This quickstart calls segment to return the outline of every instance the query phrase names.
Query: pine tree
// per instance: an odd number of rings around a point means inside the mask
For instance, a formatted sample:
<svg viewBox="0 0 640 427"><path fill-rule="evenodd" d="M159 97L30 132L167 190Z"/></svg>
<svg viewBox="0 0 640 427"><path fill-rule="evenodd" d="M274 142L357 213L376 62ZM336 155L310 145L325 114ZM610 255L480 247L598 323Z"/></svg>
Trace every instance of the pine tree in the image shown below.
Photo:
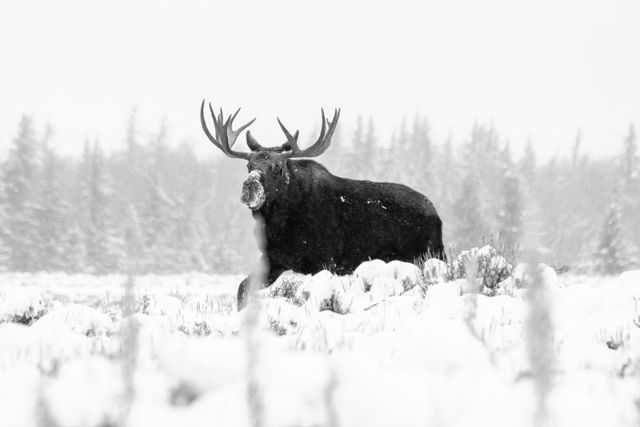
<svg viewBox="0 0 640 427"><path fill-rule="evenodd" d="M17 135L13 140L7 160L2 166L2 178L4 190L2 195L5 219L3 226L5 246L8 247L9 254L7 263L10 270L17 271L33 271L39 268L38 261L38 238L35 225L34 214L37 204L35 194L37 171L36 147L37 143L32 119L24 114L20 121Z"/></svg>
<svg viewBox="0 0 640 427"><path fill-rule="evenodd" d="M410 151L410 135L408 130L406 117L403 117L402 121L397 131L394 147L392 147L392 154L389 158L390 166L390 172L392 176L391 180L398 183L407 184L410 176L412 176L414 171L407 170L407 165L409 165L412 154Z"/></svg>
<svg viewBox="0 0 640 427"><path fill-rule="evenodd" d="M639 156L634 126L630 125L627 135L624 140L622 153L620 161L620 178L622 186L622 194L621 207L623 228L630 241L636 246L640 248L640 156Z"/></svg>
<svg viewBox="0 0 640 427"><path fill-rule="evenodd" d="M630 125L627 136L625 138L623 146L622 162L622 177L624 186L626 187L630 185L638 185L638 181L640 181L640 158L637 145L635 129L633 125Z"/></svg>
<svg viewBox="0 0 640 427"><path fill-rule="evenodd" d="M412 132L410 137L406 168L409 173L406 182L409 186L421 192L426 192L432 186L432 172L431 168L433 151L430 135L431 130L428 122L426 118L417 115L414 119Z"/></svg>
<svg viewBox="0 0 640 427"><path fill-rule="evenodd" d="M114 179L115 188L118 188L117 206L115 209L119 216L119 222L123 222L126 218L125 214L132 204L137 213L143 209L141 205L145 192L145 184L144 171L148 162L148 157L144 147L140 141L140 133L137 122L138 111L134 106L131 110L127 118L126 124L125 143L125 150L113 159L111 163L112 171L111 175Z"/></svg>
<svg viewBox="0 0 640 427"><path fill-rule="evenodd" d="M152 266L154 258L158 258L163 246L170 244L167 240L167 229L171 206L174 202L168 194L164 182L164 176L169 166L169 155L167 143L167 122L163 120L157 134L152 138L150 143L149 162L144 173L145 182L143 199L141 201L140 223L145 246L151 253L151 259L144 261Z"/></svg>
<svg viewBox="0 0 640 427"><path fill-rule="evenodd" d="M137 116L137 108L133 107L130 111L127 120L126 141L126 149L128 153L129 157L135 158L139 155L140 147L138 141Z"/></svg>
<svg viewBox="0 0 640 427"><path fill-rule="evenodd" d="M367 131L362 148L360 161L362 162L361 175L362 179L374 180L378 179L378 172L379 168L377 164L376 159L378 153L377 138L373 117L369 117Z"/></svg>
<svg viewBox="0 0 640 427"><path fill-rule="evenodd" d="M615 194L613 199L606 211L604 223L602 227L597 249L594 255L596 271L606 274L617 274L621 272L631 264L632 258L629 248L624 240L621 225L621 215L619 201L619 195Z"/></svg>
<svg viewBox="0 0 640 427"><path fill-rule="evenodd" d="M60 177L63 168L60 160L51 146L51 141L53 137L53 129L48 125L41 143L41 169L38 175L37 190L38 204L34 212L34 217L38 242L38 264L40 268L50 271L60 271L66 269L65 254L69 248L64 247L67 230L66 220L70 207L62 197Z"/></svg>
<svg viewBox="0 0 640 427"><path fill-rule="evenodd" d="M438 195L438 199L444 201L449 205L452 203L452 197L451 188L457 185L460 180L458 177L458 168L455 167L456 163L453 148L452 136L449 134L443 145L438 157L439 161L434 164L434 168L436 172L434 177L436 190Z"/></svg>
<svg viewBox="0 0 640 427"><path fill-rule="evenodd" d="M501 172L498 161L499 155L495 133L491 127L476 123L472 129L470 137L460 148L461 161L458 166L462 180L459 194L453 205L453 213L455 220L454 232L457 240L461 242L466 246L475 246L481 244L484 239L489 240L493 231L497 233L498 226L496 217L500 201L499 186L499 179Z"/></svg>
<svg viewBox="0 0 640 427"><path fill-rule="evenodd" d="M397 150L399 146L398 139L398 129L394 128L392 131L389 145L380 147L380 154L377 159L377 163L379 171L378 178L381 181L392 182L396 180L396 175L394 170L396 163L395 157L398 156Z"/></svg>
<svg viewBox="0 0 640 427"><path fill-rule="evenodd" d="M537 168L537 161L535 153L531 139L528 139L525 148L524 154L520 162L520 169L523 177L527 186L530 187L532 186L535 179L535 172Z"/></svg>
<svg viewBox="0 0 640 427"><path fill-rule="evenodd" d="M458 249L470 248L481 244L483 240L490 238L488 230L481 213L481 204L478 186L478 180L475 174L472 170L468 170L463 179L459 196L454 203L453 207L454 231L454 236L453 241L457 242Z"/></svg>
<svg viewBox="0 0 640 427"><path fill-rule="evenodd" d="M453 152L453 147L452 136L448 135L441 147L433 145L434 157L438 159L433 165L433 187L427 190L425 194L435 205L439 215L443 221L443 235L445 238L445 246L449 246L455 233L453 223L454 202L459 190L458 168L455 167L455 160Z"/></svg>
<svg viewBox="0 0 640 427"><path fill-rule="evenodd" d="M3 179L0 179L0 272L9 271L9 266L10 252L7 223L6 202L4 196L5 192Z"/></svg>
<svg viewBox="0 0 640 427"><path fill-rule="evenodd" d="M367 172L363 166L361 150L363 149L365 138L364 120L360 114L357 118L355 127L349 148L349 153L348 157L350 160L346 173L349 178L362 179L362 176Z"/></svg>
<svg viewBox="0 0 640 427"><path fill-rule="evenodd" d="M114 230L109 211L109 199L110 193L105 166L105 159L102 150L97 141L91 144L87 141L85 145L80 173L81 191L82 234L86 253L86 266L93 272L102 273L118 271L124 258L124 248L122 240Z"/></svg>
<svg viewBox="0 0 640 427"><path fill-rule="evenodd" d="M208 250L208 235L204 207L209 205L212 183L229 197L229 188L233 188L230 178L238 175L232 174L225 176L219 174L220 180L212 179L210 174L200 166L189 144L182 144L174 156L174 161L183 173L183 181L176 194L180 196L175 198L175 205L172 209L174 217L172 227L168 232L173 254L172 261L176 267L185 271L206 271L210 269L206 254ZM215 200L221 210L229 206L239 206L237 200L237 194L233 194L234 205L231 201ZM227 235L237 230L224 229L216 236L221 240ZM228 161L223 163L238 172L237 166ZM229 215L218 216L214 212L212 220ZM228 227L228 224L217 224L221 227ZM237 177L235 182L239 182L242 178ZM226 185L226 180L230 181Z"/></svg>
<svg viewBox="0 0 640 427"><path fill-rule="evenodd" d="M500 229L505 241L515 246L519 243L522 231L522 220L524 204L521 188L520 181L514 174L509 173L505 176L502 196L503 200L502 209L499 218Z"/></svg>
<svg viewBox="0 0 640 427"><path fill-rule="evenodd" d="M571 162L571 166L573 170L577 170L580 162L582 142L581 130L579 129L577 132L575 141L572 149Z"/></svg>

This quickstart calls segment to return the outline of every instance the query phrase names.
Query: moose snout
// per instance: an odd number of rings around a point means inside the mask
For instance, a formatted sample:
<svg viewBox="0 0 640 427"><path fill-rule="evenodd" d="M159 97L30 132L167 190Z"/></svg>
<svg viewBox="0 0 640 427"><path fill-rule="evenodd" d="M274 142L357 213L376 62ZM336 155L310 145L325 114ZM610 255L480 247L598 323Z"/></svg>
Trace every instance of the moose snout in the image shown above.
<svg viewBox="0 0 640 427"><path fill-rule="evenodd" d="M261 173L255 170L251 171L243 183L242 188L241 202L246 205L252 210L256 210L261 208L265 201L265 193L264 188L261 182Z"/></svg>

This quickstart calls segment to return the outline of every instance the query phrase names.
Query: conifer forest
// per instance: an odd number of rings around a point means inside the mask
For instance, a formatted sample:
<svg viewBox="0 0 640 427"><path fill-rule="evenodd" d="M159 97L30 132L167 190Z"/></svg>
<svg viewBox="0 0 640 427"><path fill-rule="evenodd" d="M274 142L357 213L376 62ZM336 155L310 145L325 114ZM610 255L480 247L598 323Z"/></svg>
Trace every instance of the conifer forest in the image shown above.
<svg viewBox="0 0 640 427"><path fill-rule="evenodd" d="M153 129L140 129L134 109L123 124L120 147L106 154L99 140L86 139L81 156L63 158L56 149L55 125L39 126L35 117L24 115L16 126L11 144L0 160L0 267L1 271L91 273L131 272L138 273L178 273L195 271L220 274L247 272L258 257L250 212L239 203L240 188L245 172L244 164L224 157L212 147L212 156L197 156L192 148L197 144L210 144L206 139L175 144L165 121ZM638 266L640 239L640 154L633 124L620 132L627 135L616 141L602 141L612 147L610 156L593 158L581 150L581 133L577 130L570 154L540 160L536 151L536 141L528 140L525 149L515 149L491 123L477 123L459 138L435 139L432 134L428 117L416 116L399 122L390 136L378 134L373 117L358 117L355 123L341 123L329 150L318 160L335 175L351 178L404 183L431 198L444 222L444 244L451 254L492 241L517 252L525 240L535 235L543 261L562 271L614 274Z"/></svg>

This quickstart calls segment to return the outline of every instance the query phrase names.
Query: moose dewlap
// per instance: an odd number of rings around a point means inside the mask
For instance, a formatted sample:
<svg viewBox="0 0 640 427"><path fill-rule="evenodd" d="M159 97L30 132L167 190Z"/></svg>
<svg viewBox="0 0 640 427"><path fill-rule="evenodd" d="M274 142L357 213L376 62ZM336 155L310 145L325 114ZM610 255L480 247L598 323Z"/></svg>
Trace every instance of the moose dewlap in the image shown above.
<svg viewBox="0 0 640 427"><path fill-rule="evenodd" d="M355 180L334 176L322 165L312 160L298 160L321 155L329 146L340 116L340 110L336 109L331 120L326 119L322 110L320 134L316 142L306 149L298 147L299 131L291 134L278 118L278 122L287 140L283 145L265 148L247 131L246 138L250 152L239 152L232 149L237 138L255 119L235 130L232 126L239 110L225 119L222 109L217 116L209 105L215 133L210 132L205 119L205 100L202 101L200 113L202 128L209 140L227 156L246 160L249 173L242 186L241 201L249 207L259 226L262 256L257 268L240 284L237 296L239 310L245 306L250 284L269 287L286 269L305 274L314 274L325 269L340 274L351 274L362 262L372 259L387 261L397 260L411 262L428 254L444 260L444 250L442 240L442 223L433 204L423 195L401 184Z"/></svg>

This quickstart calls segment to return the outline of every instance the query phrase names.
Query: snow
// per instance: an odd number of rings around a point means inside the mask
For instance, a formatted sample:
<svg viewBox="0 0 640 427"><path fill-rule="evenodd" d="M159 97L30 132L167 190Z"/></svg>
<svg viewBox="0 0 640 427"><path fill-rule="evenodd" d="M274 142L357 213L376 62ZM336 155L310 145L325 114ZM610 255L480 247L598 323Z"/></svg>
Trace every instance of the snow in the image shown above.
<svg viewBox="0 0 640 427"><path fill-rule="evenodd" d="M510 276L497 284L494 295L478 294L465 277L448 281L445 263L429 259L419 268L412 264L374 260L362 264L351 276L341 277L326 271L313 275L286 273L271 287L261 291L256 323L248 309L237 314L233 299L239 276L176 275L136 277L134 292L136 312L123 318L124 276L0 275L0 314L0 425L16 427L41 425L78 426L124 425L131 426L201 426L204 422L219 426L250 426L252 406L247 397L250 377L257 384L263 425L417 426L432 425L474 426L479 425L534 426L537 407L536 382L527 351L530 282L526 265L516 265ZM539 274L545 281L552 318L552 382L546 398L550 424L562 426L637 425L639 418L635 402L640 396L640 319L638 271L629 271L617 277L559 276L549 266L538 265ZM255 323L254 340L247 340L250 325Z"/></svg>
<svg viewBox="0 0 640 427"><path fill-rule="evenodd" d="M18 321L22 323L30 323L44 314L46 308L44 302L42 294L34 287L28 287L11 292L6 291L0 294L0 322L5 321Z"/></svg>
<svg viewBox="0 0 640 427"><path fill-rule="evenodd" d="M32 324L32 329L44 329L64 325L74 331L85 335L94 334L104 334L113 330L114 326L109 316L96 309L78 304L70 304L70 305L58 308L53 310L41 317Z"/></svg>
<svg viewBox="0 0 640 427"><path fill-rule="evenodd" d="M56 380L45 386L45 396L52 419L56 420L56 425L70 427L113 425L121 418L123 386L122 382L113 380L121 376L119 366L102 357L94 356L77 360L73 363L63 365L56 376Z"/></svg>
<svg viewBox="0 0 640 427"><path fill-rule="evenodd" d="M630 270L632 271L627 271L621 274L620 279L622 286L630 288L640 288L640 270Z"/></svg>

